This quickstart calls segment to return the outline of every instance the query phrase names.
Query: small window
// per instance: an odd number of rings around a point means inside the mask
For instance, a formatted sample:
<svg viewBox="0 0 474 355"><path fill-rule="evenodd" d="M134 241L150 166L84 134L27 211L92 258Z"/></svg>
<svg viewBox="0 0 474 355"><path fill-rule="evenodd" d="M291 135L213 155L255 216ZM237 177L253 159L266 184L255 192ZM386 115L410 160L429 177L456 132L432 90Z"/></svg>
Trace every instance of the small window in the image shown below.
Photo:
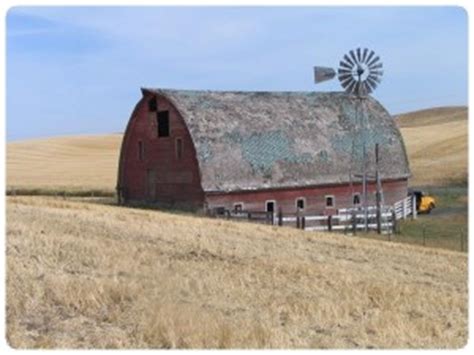
<svg viewBox="0 0 474 355"><path fill-rule="evenodd" d="M267 201L266 204L266 212L275 212L275 201Z"/></svg>
<svg viewBox="0 0 474 355"><path fill-rule="evenodd" d="M303 198L298 198L296 201L296 206L298 210L303 210L305 207L305 199Z"/></svg>
<svg viewBox="0 0 474 355"><path fill-rule="evenodd" d="M242 212L243 208L243 203L235 203L234 206L234 212Z"/></svg>
<svg viewBox="0 0 474 355"><path fill-rule="evenodd" d="M183 145L182 138L176 138L175 143L176 155L176 157L179 161L182 157L183 151Z"/></svg>
<svg viewBox="0 0 474 355"><path fill-rule="evenodd" d="M141 141L138 141L138 158L140 161L144 160L144 145L143 141L139 140Z"/></svg>
<svg viewBox="0 0 474 355"><path fill-rule="evenodd" d="M334 207L335 205L335 200L334 196L330 195L331 196L327 196L325 197L326 203L326 207Z"/></svg>
<svg viewBox="0 0 474 355"><path fill-rule="evenodd" d="M221 216L225 215L226 211L225 207L221 206L217 207L214 208L214 213L219 216Z"/></svg>
<svg viewBox="0 0 474 355"><path fill-rule="evenodd" d="M359 193L355 193L353 196L353 205L360 205L361 201L360 199L360 195Z"/></svg>
<svg viewBox="0 0 474 355"><path fill-rule="evenodd" d="M157 111L157 102L156 97L152 97L148 102L148 110L151 112L153 112Z"/></svg>
<svg viewBox="0 0 474 355"><path fill-rule="evenodd" d="M160 111L162 112L157 112L157 115L158 137L168 137L170 134L169 115L169 111Z"/></svg>

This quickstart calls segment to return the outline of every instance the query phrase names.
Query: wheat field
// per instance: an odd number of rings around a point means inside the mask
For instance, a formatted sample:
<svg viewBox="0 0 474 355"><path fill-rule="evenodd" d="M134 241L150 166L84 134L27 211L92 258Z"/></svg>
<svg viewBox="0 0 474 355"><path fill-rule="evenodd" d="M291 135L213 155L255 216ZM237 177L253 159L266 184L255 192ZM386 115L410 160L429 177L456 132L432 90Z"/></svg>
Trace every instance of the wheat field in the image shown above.
<svg viewBox="0 0 474 355"><path fill-rule="evenodd" d="M413 176L410 182L414 186L427 185L466 184L468 172L468 111L466 107L446 107L419 111L399 116L396 119L400 128L406 147Z"/></svg>
<svg viewBox="0 0 474 355"><path fill-rule="evenodd" d="M13 348L459 348L467 343L467 256L463 253L348 237L343 235L310 233L294 229L202 218L196 216L103 205L91 202L50 197L7 197L7 340Z"/></svg>
<svg viewBox="0 0 474 355"><path fill-rule="evenodd" d="M7 339L13 348L355 348L460 348L466 344L468 335L467 302L467 255L463 253L338 235L306 232L293 229L211 219L186 214L127 208L103 204L104 200L24 196L7 197L6 251L7 255L6 293ZM100 190L112 193L115 187L121 135L59 137L7 143L7 188L75 191ZM407 149L413 174L411 185L435 185L467 181L467 108L441 108L397 116Z"/></svg>
<svg viewBox="0 0 474 355"><path fill-rule="evenodd" d="M108 135L56 137L7 143L7 187L18 189L67 190L100 190L112 193L115 189L120 145L122 137L121 133ZM402 115L396 118L405 142L413 176L410 182L413 185L442 185L454 182L467 182L467 107L449 107L425 110Z"/></svg>
<svg viewBox="0 0 474 355"><path fill-rule="evenodd" d="M56 137L7 143L7 187L21 189L68 190L76 191L93 189L114 192L118 170L118 161L122 134Z"/></svg>

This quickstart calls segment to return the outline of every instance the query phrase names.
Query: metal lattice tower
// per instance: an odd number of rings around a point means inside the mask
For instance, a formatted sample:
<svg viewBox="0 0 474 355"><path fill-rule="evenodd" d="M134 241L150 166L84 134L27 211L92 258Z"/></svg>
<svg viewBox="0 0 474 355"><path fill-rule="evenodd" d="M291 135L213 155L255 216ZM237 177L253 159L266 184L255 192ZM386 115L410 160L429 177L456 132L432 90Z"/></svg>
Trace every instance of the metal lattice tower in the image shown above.
<svg viewBox="0 0 474 355"><path fill-rule="evenodd" d="M373 92L380 83L383 72L383 65L379 57L371 50L358 48L345 54L339 63L339 67L337 71L337 76L343 89L350 95L354 95L357 102L354 120L354 129L352 141L349 174L352 198L353 200L354 193L353 184L355 180L362 180L362 194L365 219L365 229L368 230L368 191L367 193L368 180L371 179L376 183L377 193L377 213L380 213L380 204L383 203L383 195L381 183L378 170L378 147L367 147L368 122L364 107L365 100L369 94ZM330 67L314 67L314 75L316 84L334 78L336 74L335 70ZM376 148L376 173L370 176L368 170L368 156L367 151L372 148Z"/></svg>

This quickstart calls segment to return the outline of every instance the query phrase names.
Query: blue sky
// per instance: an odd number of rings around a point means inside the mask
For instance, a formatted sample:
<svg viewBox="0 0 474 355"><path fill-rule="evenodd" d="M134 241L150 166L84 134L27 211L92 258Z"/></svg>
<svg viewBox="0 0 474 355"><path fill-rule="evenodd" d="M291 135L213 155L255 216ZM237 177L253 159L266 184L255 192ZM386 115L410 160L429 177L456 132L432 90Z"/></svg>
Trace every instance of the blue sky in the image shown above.
<svg viewBox="0 0 474 355"><path fill-rule="evenodd" d="M341 90L337 80L314 85L312 69L314 65L337 66L340 59L348 50L361 46L372 48L381 56L385 70L383 80L374 95L392 114L436 106L453 105L467 105L467 13L461 7L13 7L7 14L7 141L57 135L123 132L135 103L140 99L140 86L187 89L305 91L328 91Z"/></svg>

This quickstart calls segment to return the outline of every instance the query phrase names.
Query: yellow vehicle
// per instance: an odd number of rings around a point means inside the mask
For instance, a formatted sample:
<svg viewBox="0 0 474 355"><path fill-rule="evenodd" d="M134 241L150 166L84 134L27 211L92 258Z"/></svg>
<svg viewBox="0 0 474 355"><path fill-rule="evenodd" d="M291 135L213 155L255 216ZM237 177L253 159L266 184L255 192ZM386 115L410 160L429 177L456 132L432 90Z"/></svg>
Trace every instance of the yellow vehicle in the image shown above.
<svg viewBox="0 0 474 355"><path fill-rule="evenodd" d="M410 195L414 195L416 198L416 204L417 212L420 213L430 213L432 209L436 207L436 203L435 199L431 196L427 195L422 191L418 190L413 190L409 192Z"/></svg>

